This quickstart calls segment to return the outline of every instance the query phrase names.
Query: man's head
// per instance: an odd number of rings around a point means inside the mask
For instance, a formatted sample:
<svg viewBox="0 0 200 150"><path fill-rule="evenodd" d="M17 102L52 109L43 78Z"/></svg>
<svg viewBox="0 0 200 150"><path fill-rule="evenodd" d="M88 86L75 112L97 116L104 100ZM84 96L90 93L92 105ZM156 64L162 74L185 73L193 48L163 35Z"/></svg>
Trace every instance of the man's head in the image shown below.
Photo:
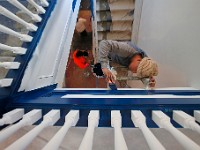
<svg viewBox="0 0 200 150"><path fill-rule="evenodd" d="M137 69L142 59L142 56L140 54L136 54L138 55L133 56L129 65L129 69L134 73L138 72L137 71Z"/></svg>
<svg viewBox="0 0 200 150"><path fill-rule="evenodd" d="M142 56L138 54L139 55L135 55L131 60L130 65L129 63L129 68L133 73L137 73L137 76L141 78L148 77L157 76L158 72L158 67L155 61L154 61L148 57L142 58Z"/></svg>

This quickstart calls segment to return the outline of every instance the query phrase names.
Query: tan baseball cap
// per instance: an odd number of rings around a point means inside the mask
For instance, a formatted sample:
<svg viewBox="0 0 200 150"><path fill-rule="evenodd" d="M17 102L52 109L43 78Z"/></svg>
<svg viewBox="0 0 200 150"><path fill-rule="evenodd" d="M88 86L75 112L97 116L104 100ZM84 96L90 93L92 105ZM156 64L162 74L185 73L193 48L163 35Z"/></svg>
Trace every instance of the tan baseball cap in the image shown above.
<svg viewBox="0 0 200 150"><path fill-rule="evenodd" d="M148 57L144 57L146 58L143 58L138 66L137 71L137 76L141 78L149 77L153 76L157 76L158 74L158 67L157 63L150 58Z"/></svg>

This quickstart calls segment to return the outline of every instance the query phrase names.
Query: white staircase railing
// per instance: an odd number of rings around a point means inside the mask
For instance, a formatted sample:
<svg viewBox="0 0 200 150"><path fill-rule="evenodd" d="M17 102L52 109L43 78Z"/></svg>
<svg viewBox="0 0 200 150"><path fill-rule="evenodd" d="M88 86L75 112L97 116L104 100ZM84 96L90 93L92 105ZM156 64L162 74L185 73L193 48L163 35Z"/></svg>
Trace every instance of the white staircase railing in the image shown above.
<svg viewBox="0 0 200 150"><path fill-rule="evenodd" d="M161 150L165 150L164 146L162 145L149 129L146 124L146 119L144 115L143 115L141 111L131 111L131 117L133 122L135 126L140 128L148 144L150 149L153 150L157 150L157 149Z"/></svg>
<svg viewBox="0 0 200 150"><path fill-rule="evenodd" d="M199 133L200 135L200 126L195 122L195 118L182 111L173 111L173 119L182 126L182 127L191 129Z"/></svg>
<svg viewBox="0 0 200 150"><path fill-rule="evenodd" d="M11 86L13 79L9 78L4 78L6 79L0 79L0 87L7 87Z"/></svg>
<svg viewBox="0 0 200 150"><path fill-rule="evenodd" d="M41 6L40 6L32 0L26 0L33 6L34 6L39 14L44 14L46 12L44 8Z"/></svg>
<svg viewBox="0 0 200 150"><path fill-rule="evenodd" d="M18 69L20 65L20 63L18 62L0 62L0 67L4 67L6 69Z"/></svg>
<svg viewBox="0 0 200 150"><path fill-rule="evenodd" d="M4 141L7 138L11 135L16 132L21 128L28 125L31 125L40 119L42 115L41 112L41 110L39 110L35 109L24 115L23 114L23 119L21 120L17 123L12 126L11 126L0 132L0 142Z"/></svg>
<svg viewBox="0 0 200 150"><path fill-rule="evenodd" d="M49 5L50 4L46 1L48 0L40 0L42 6L44 7L48 7Z"/></svg>
<svg viewBox="0 0 200 150"><path fill-rule="evenodd" d="M88 118L88 127L82 141L80 145L79 150L92 150L93 143L93 139L95 127L98 127L99 121L99 111L90 111Z"/></svg>
<svg viewBox="0 0 200 150"><path fill-rule="evenodd" d="M8 139L22 127L29 126L33 124L39 120L42 116L42 111L39 109L35 109L25 114L24 113L24 109L16 109L3 115L3 117L0 121L0 125L9 124L14 124L0 131L0 143L4 142L7 147L6 150L17 149L24 149L28 147L28 146L36 136L40 134L43 129L49 126L53 126L60 118L60 110L52 110L45 115L44 114L43 120L41 123L21 137L22 138L16 138L16 141L10 145L8 145L9 142L4 140ZM176 140L172 141L174 142L178 141L179 144L186 149L200 150L200 146L191 139L173 126L170 122L170 118L161 111L156 110L152 112L152 119L159 127L167 130ZM76 125L79 120L79 110L71 110L65 117L65 123L46 144L43 148L43 150L50 150L59 149L64 140L66 135L71 127ZM159 140L147 126L146 121L145 115L140 111L136 110L131 110L131 118L135 126L139 128L143 134L146 141L150 149L153 150L157 149L162 150L166 149ZM94 149L95 145L93 139L98 137L98 132L94 134L99 125L100 115L99 110L91 110L88 116L88 127L79 146L79 150L85 149L89 150ZM115 150L121 149L125 150L126 148L127 150L130 143L125 141L126 134L123 135L122 131L126 131L121 128L122 124L122 117L119 110L111 110L111 115L110 122L111 120L111 125L114 129L110 128L114 131L114 140ZM179 123L184 127L187 127L187 125L191 125L191 122L194 122L194 118L182 111L174 111L173 119ZM194 111L194 114L199 117L198 111ZM129 137L127 137L133 141L136 140ZM21 119L18 123L14 123L20 119ZM199 125L195 125L195 127L199 128ZM102 129L107 130L107 127ZM129 133L131 128L128 129ZM71 138L71 135L67 136ZM77 126L73 129L78 128Z"/></svg>
<svg viewBox="0 0 200 150"><path fill-rule="evenodd" d="M171 133L180 144L187 150L200 150L200 146L198 145L194 142L188 137L183 134L183 133L178 130L172 125L170 121L170 117L169 117L166 115L161 111L153 111L152 113L152 117L154 121L160 128L164 128Z"/></svg>
<svg viewBox="0 0 200 150"><path fill-rule="evenodd" d="M30 36L26 34L19 33L11 29L0 24L0 32L1 32L14 36L18 38L22 41L27 42L31 42L33 38L33 37Z"/></svg>
<svg viewBox="0 0 200 150"><path fill-rule="evenodd" d="M17 54L22 55L26 53L27 49L26 48L18 47L14 47L3 44L0 43L0 49L1 49L13 52L15 54Z"/></svg>
<svg viewBox="0 0 200 150"><path fill-rule="evenodd" d="M5 114L4 114L2 119L0 119L0 126L8 124L12 124L19 120L20 119L21 119L24 113L24 109L15 109L11 111Z"/></svg>
<svg viewBox="0 0 200 150"><path fill-rule="evenodd" d="M16 141L8 147L7 146L6 150L21 149L25 149L39 133L45 128L49 126L52 126L59 120L60 116L60 110L52 110L43 117L43 121L37 126L29 132Z"/></svg>
<svg viewBox="0 0 200 150"><path fill-rule="evenodd" d="M25 5L22 5L22 3L16 0L7 0L10 4L17 8L27 15L31 17L32 21L30 22L41 22L42 19L38 14L44 14L47 11L43 8L49 6L49 3L45 0L39 0L41 1L36 3L34 0L27 0L29 4L30 5L34 7L37 11L38 15L32 12L32 11L25 7ZM13 21L22 25L22 29L23 27L28 31L35 32L39 28L33 23L26 22L25 19L20 17L11 11L13 9L9 10L2 5L1 7L0 5L0 14L8 18ZM33 37L27 34L29 33L22 33L8 27L2 24L0 24L0 32L1 32L9 36L12 36L17 38L23 42L32 42ZM16 46L10 46L8 41L8 44L2 43L0 43L0 49L6 51L10 51L14 53L15 54L22 55L26 54L27 50L26 48ZM19 69L20 66L20 62L0 62L0 70L2 67L8 70L9 69ZM12 78L6 79L8 78L2 78L4 79L0 79L0 87L7 87L11 86L13 80Z"/></svg>
<svg viewBox="0 0 200 150"><path fill-rule="evenodd" d="M194 111L194 116L196 120L196 121L200 123L200 111Z"/></svg>
<svg viewBox="0 0 200 150"><path fill-rule="evenodd" d="M115 146L115 150L128 150L128 148L125 141L121 128L122 124L122 120L121 116L120 111L111 111L111 125L114 129Z"/></svg>
<svg viewBox="0 0 200 150"><path fill-rule="evenodd" d="M11 12L5 8L1 6L0 7L0 14L1 14L19 23L25 26L28 30L32 31L36 31L37 29L38 28L34 25L30 23L28 23L22 19L20 18L16 15Z"/></svg>
<svg viewBox="0 0 200 150"><path fill-rule="evenodd" d="M8 2L15 6L19 9L24 12L31 17L33 21L37 22L41 22L42 18L37 14L32 13L32 12L19 2L20 1L14 0L7 0Z"/></svg>
<svg viewBox="0 0 200 150"><path fill-rule="evenodd" d="M44 150L53 150L58 149L64 138L67 132L71 126L75 126L77 123L79 119L79 111L73 110L69 112L65 117L65 122L61 129L55 134L55 135L48 143L43 149Z"/></svg>

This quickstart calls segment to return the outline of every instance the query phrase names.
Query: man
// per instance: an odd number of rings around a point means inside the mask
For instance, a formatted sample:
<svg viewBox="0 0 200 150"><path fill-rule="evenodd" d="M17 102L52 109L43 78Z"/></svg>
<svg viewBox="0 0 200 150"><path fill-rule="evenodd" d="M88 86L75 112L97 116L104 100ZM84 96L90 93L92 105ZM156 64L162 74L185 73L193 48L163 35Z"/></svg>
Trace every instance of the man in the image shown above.
<svg viewBox="0 0 200 150"><path fill-rule="evenodd" d="M136 75L141 78L147 78L147 76L150 80L150 87L154 87L155 85L155 80L152 76L157 76L158 72L158 68L157 64L153 60L149 58L143 50L135 46L134 44L125 42L121 42L109 40L104 40L100 42L99 47L99 52L98 61L101 65L103 73L106 77L107 82L108 81L115 82L114 76L113 75L109 69L109 59L120 64L120 65L125 66L131 71L138 74Z"/></svg>

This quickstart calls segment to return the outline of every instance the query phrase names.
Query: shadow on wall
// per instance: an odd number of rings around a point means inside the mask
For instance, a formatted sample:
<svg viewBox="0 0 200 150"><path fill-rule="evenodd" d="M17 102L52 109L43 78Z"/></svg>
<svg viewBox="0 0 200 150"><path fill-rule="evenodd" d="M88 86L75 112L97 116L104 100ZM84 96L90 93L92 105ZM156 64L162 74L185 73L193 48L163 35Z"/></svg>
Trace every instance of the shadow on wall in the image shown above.
<svg viewBox="0 0 200 150"><path fill-rule="evenodd" d="M199 48L200 46L199 40L200 38L200 32L199 28L200 24L200 21L197 14L200 14L200 2L195 0L191 1L186 1L188 0L181 1L181 7L180 5L180 1L169 0L167 1L152 1L144 0L143 3L142 14L140 22L139 32L138 39L138 46L145 50L149 56L156 60L159 64L159 74L157 78L157 86L162 87L170 87L174 86L178 87L189 86L197 88L200 88L199 75L200 77L200 70L197 69L200 62L199 58L200 54Z"/></svg>
<svg viewBox="0 0 200 150"><path fill-rule="evenodd" d="M187 77L182 75L184 73L182 72L176 68L175 67L162 64L158 64L159 68L159 74L156 78L155 76L156 82L156 88L176 87L190 87ZM144 88L144 86L142 82L138 80L129 80L127 83L129 87L136 88ZM129 76L134 74L129 71Z"/></svg>

